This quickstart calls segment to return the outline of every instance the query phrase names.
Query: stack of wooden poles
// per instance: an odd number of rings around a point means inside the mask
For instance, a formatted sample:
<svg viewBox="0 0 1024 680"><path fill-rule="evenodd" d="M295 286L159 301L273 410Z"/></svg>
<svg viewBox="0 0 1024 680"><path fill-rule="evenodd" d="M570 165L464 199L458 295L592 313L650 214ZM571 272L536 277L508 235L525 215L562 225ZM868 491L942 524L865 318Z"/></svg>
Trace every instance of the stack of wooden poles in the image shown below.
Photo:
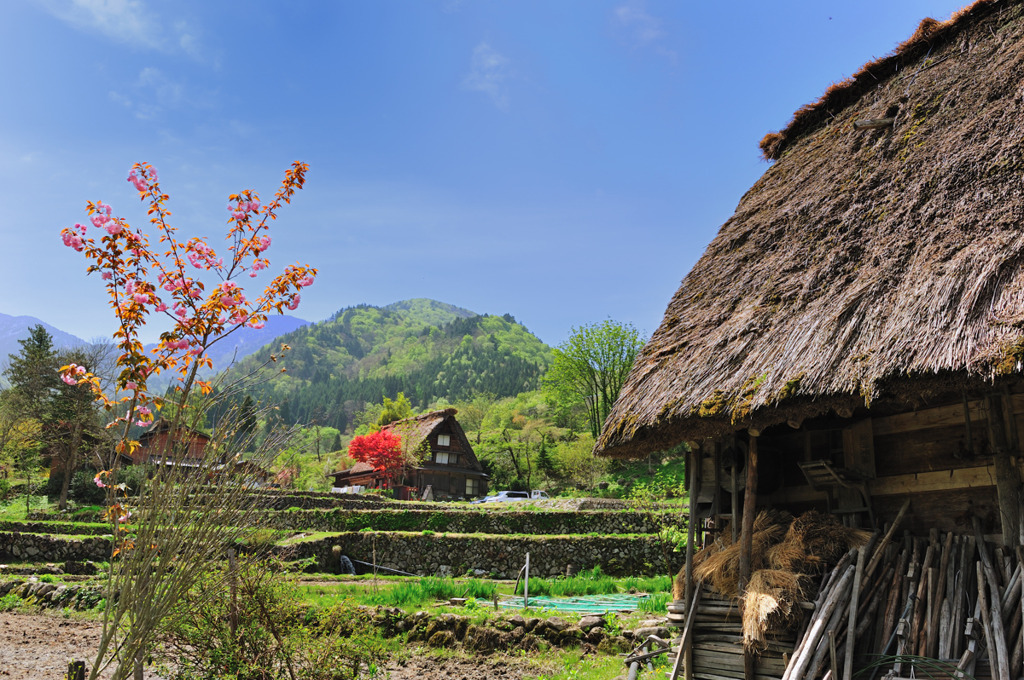
<svg viewBox="0 0 1024 680"><path fill-rule="evenodd" d="M891 541L897 522L880 542L877 533L865 547L850 551L824 579L811 615L804 622L782 680L807 680L819 678L850 680L853 667L877 666L878 672L871 677L914 677L1019 678L1024 660L1024 632L1022 628L1022 566L1024 559L1021 549L1011 550L987 543L976 523L974 536L942 535L934 529L926 539L904 535L902 541Z"/></svg>

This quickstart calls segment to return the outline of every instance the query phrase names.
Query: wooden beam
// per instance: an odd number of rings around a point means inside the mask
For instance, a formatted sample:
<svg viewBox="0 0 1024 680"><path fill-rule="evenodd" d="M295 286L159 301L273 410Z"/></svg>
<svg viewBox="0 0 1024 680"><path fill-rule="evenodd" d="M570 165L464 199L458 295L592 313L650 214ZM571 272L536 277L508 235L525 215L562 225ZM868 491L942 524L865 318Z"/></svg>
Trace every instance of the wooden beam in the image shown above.
<svg viewBox="0 0 1024 680"><path fill-rule="evenodd" d="M746 467L746 484L743 504L739 564L739 591L742 597L751 574L751 557L753 528L756 512L758 473L758 455L757 436L751 435L749 439L748 459Z"/></svg>
<svg viewBox="0 0 1024 680"><path fill-rule="evenodd" d="M1019 544L1021 488L1019 473L1011 457L1004 414L1002 396L998 394L989 394L986 398L986 407L989 432L989 441L992 450L1003 540L1004 545L1013 547Z"/></svg>
<svg viewBox="0 0 1024 680"><path fill-rule="evenodd" d="M687 523L687 537L684 579L684 599L689 609L687 620L684 632L684 640L687 633L692 633L693 619L696 609L696 603L699 596L699 589L695 589L693 579L693 560L695 545L695 540L697 504L700 486L700 468L701 448L691 448L686 467L691 470L690 477L690 490ZM692 680L692 652L685 644L681 644L672 677L677 677L680 662L684 664L684 680Z"/></svg>
<svg viewBox="0 0 1024 680"><path fill-rule="evenodd" d="M941 491L952 491L995 486L996 473L994 464L981 466L888 476L869 481L869 489L872 497ZM817 492L808 486L784 487L766 499L772 504L825 501L825 492ZM1018 464L1017 479L1021 480L1022 470Z"/></svg>

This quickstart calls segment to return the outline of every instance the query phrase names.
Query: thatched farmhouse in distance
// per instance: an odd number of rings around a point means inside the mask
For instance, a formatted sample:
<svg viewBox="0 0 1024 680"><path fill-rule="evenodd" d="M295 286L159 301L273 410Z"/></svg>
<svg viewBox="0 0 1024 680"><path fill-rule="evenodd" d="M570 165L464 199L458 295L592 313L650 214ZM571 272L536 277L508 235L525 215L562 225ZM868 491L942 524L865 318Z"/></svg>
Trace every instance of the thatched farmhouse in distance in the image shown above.
<svg viewBox="0 0 1024 680"><path fill-rule="evenodd" d="M693 549L713 540L736 543L740 597L759 567L754 509L828 512L847 525L881 530L895 521L921 539L907 538L908 559L900 565L901 545L876 537L867 552L882 551L871 578L910 579L932 597L927 610L900 628L903 594L867 613L846 599L859 617L872 616L854 644L861 665L884 649L960 662L968 646L963 623L979 610L960 612L953 591L977 601L973 567L983 553L996 563L998 589L1010 590L1022 533L1021 464L1024 415L1024 17L1021 0L980 0L942 24L926 18L912 38L798 111L786 129L766 136L760 147L772 164L741 201L669 303L664 319L638 359L597 444L598 454L634 458L689 441L693 518L702 517ZM998 631L996 620L968 662L977 676L1018 677L1021 669L1020 603ZM797 669L798 647L788 656L787 678L820 677L828 659L813 650ZM689 603L702 562L689 557L685 584ZM737 671L715 670L721 678L752 673L747 657ZM795 623L793 645L809 643ZM841 657L847 631L844 620L838 636ZM695 662L696 677L711 671ZM733 518L734 533L719 531Z"/></svg>
<svg viewBox="0 0 1024 680"><path fill-rule="evenodd" d="M478 497L486 494L488 478L461 426L456 419L457 409L449 408L420 415L390 423L381 429L400 435L405 450L417 452L420 464L406 466L403 486L414 487L421 495L429 486L432 498L440 500ZM386 488L389 483L383 473L364 463L358 463L351 468L332 473L335 488L351 488L357 486L369 488Z"/></svg>

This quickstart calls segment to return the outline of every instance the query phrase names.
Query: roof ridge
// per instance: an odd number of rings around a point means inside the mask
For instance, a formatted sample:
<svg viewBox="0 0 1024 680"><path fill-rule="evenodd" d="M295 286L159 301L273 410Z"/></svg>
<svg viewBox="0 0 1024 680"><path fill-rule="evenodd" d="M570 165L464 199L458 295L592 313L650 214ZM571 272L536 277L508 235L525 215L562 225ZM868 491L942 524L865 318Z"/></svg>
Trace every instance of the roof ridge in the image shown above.
<svg viewBox="0 0 1024 680"><path fill-rule="evenodd" d="M948 42L963 29L984 16L997 5L1008 6L1019 3L1023 0L976 0L972 4L952 14L948 20L941 22L929 17L924 18L912 36L898 45L891 53L867 63L847 79L829 86L820 98L798 109L789 123L781 131L767 133L759 145L765 160L778 160L792 142L848 106L860 99L863 94L897 73L902 63L919 59L938 46Z"/></svg>

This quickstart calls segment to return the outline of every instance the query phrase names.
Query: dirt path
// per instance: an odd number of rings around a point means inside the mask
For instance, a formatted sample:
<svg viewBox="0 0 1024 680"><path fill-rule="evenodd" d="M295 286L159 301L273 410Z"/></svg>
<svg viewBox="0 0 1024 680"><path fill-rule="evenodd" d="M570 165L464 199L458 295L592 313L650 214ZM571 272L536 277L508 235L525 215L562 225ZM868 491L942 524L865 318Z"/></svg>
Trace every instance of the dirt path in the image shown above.
<svg viewBox="0 0 1024 680"><path fill-rule="evenodd" d="M69 658L89 660L97 648L102 628L99 623L70 618L66 619L59 615L12 613L0 613L0 680L62 680L65 676ZM148 671L145 676L146 680L159 680L159 676ZM110 671L101 677L110 677Z"/></svg>
<svg viewBox="0 0 1024 680"><path fill-rule="evenodd" d="M0 680L63 680L69 658L88 660L98 646L101 630L100 623L71 618L66 619L59 615L16 613L0 613ZM414 656L403 664L393 663L387 668L389 680L477 680L482 677L491 680L521 680L525 677L535 677L541 673L523 659L514 659L498 656L487 657L476 660ZM161 680L160 676L148 670L145 675L146 680ZM108 672L101 677L108 678L112 673Z"/></svg>

